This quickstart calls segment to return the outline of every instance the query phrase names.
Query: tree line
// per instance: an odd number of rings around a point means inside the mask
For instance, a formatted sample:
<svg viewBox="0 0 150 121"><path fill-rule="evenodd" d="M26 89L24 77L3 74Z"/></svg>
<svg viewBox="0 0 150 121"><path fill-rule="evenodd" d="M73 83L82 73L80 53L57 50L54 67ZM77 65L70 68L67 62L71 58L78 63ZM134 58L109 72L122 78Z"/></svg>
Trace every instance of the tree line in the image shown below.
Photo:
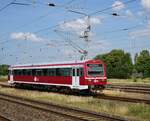
<svg viewBox="0 0 150 121"><path fill-rule="evenodd" d="M0 65L0 76L4 76L8 74L8 67L10 66L6 65Z"/></svg>
<svg viewBox="0 0 150 121"><path fill-rule="evenodd" d="M127 53L122 50L118 49L114 49L108 53L102 54L97 55L94 59L98 59L102 60L106 63L107 69L107 77L110 78L125 78L123 79L134 77L138 77L143 78L150 77L150 52L147 50L143 50L138 54L137 52L132 62L131 54L129 53ZM0 65L0 76L9 74L8 73L8 65Z"/></svg>
<svg viewBox="0 0 150 121"><path fill-rule="evenodd" d="M98 59L102 60L106 63L107 67L107 77L110 78L125 78L123 79L134 77L138 77L143 78L150 77L150 54L148 50L143 50L139 53L140 54L136 53L133 61L132 62L131 54L129 53L127 53L122 50L118 49L114 49L108 53L102 54L97 55L94 59Z"/></svg>

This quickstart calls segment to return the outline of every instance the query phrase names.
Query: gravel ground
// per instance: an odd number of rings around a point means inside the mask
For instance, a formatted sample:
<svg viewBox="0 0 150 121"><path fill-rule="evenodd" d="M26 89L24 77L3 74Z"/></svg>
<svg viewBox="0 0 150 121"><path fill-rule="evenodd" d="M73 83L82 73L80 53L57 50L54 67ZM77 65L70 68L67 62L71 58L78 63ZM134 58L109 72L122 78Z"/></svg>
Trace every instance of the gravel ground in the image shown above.
<svg viewBox="0 0 150 121"><path fill-rule="evenodd" d="M0 116L0 121L10 121L6 119Z"/></svg>
<svg viewBox="0 0 150 121"><path fill-rule="evenodd" d="M0 115L4 117L6 117L12 121L75 121L74 119L68 118L58 115L55 114L50 112L46 112L40 111L36 109L29 107L23 106L18 104L12 103L9 102L4 100L0 100Z"/></svg>

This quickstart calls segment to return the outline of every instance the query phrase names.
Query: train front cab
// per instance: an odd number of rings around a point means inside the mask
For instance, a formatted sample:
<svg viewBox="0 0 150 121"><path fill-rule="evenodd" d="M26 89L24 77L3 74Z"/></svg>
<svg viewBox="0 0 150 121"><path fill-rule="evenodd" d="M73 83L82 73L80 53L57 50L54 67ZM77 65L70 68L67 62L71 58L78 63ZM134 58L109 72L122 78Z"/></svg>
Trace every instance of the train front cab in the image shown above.
<svg viewBox="0 0 150 121"><path fill-rule="evenodd" d="M85 84L87 84L89 89L94 89L92 90L97 89L101 89L105 88L105 86L107 83L106 71L106 67L105 63L101 62L103 61L97 60L92 60L85 62L84 69L85 67L84 73L85 77L84 75L85 80Z"/></svg>
<svg viewBox="0 0 150 121"><path fill-rule="evenodd" d="M71 87L72 89L85 90L103 89L107 83L106 71L106 67L104 63L102 61L98 60L89 60L84 63L84 65L80 66L73 67L72 70L72 87Z"/></svg>

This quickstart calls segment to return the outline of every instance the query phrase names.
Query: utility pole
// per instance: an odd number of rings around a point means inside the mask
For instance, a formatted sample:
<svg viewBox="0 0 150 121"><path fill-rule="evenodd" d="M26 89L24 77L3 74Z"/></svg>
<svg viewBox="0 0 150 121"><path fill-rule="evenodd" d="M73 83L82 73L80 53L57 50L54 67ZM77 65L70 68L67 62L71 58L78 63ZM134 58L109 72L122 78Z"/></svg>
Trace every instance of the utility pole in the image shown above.
<svg viewBox="0 0 150 121"><path fill-rule="evenodd" d="M81 54L82 54L80 60L84 60L88 53L85 49L83 49L77 44L67 37L65 37L61 34L66 34L64 31L56 30L53 31L56 32L59 36L63 37L68 44L78 52Z"/></svg>
<svg viewBox="0 0 150 121"><path fill-rule="evenodd" d="M82 51L83 54L80 59L83 60L85 60L88 56L88 51L90 39L89 39L91 28L90 16L88 14L81 12L70 10L67 11L72 12L78 14L83 15L87 17L86 22L86 28L83 33L84 34L79 37L82 38L83 38L86 43L87 48L86 49L83 53Z"/></svg>
<svg viewBox="0 0 150 121"><path fill-rule="evenodd" d="M82 54L80 60L85 60L86 59L88 55L88 51L87 51L89 47L89 41L90 43L89 36L91 29L90 15L87 14L82 12L71 10L67 10L70 12L72 12L78 14L83 15L87 17L86 24L86 28L83 33L84 34L79 37L82 38L83 38L86 43L87 48L85 49L80 48L77 44L71 41L70 43L68 40L67 40L70 45L80 53ZM53 7L58 6L56 4L52 3L48 3L48 6ZM54 31L58 33L59 32L60 34L60 31L56 30Z"/></svg>

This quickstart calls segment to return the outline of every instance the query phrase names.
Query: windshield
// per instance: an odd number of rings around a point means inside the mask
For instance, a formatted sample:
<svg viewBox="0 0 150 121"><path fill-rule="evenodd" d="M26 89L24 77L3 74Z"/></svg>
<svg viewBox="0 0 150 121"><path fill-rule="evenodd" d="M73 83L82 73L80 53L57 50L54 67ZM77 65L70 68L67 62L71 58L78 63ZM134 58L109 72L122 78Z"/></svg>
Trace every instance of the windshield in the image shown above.
<svg viewBox="0 0 150 121"><path fill-rule="evenodd" d="M103 70L103 65L101 64L87 64L87 76L102 76L104 73L103 74L104 70L103 72L104 68Z"/></svg>

